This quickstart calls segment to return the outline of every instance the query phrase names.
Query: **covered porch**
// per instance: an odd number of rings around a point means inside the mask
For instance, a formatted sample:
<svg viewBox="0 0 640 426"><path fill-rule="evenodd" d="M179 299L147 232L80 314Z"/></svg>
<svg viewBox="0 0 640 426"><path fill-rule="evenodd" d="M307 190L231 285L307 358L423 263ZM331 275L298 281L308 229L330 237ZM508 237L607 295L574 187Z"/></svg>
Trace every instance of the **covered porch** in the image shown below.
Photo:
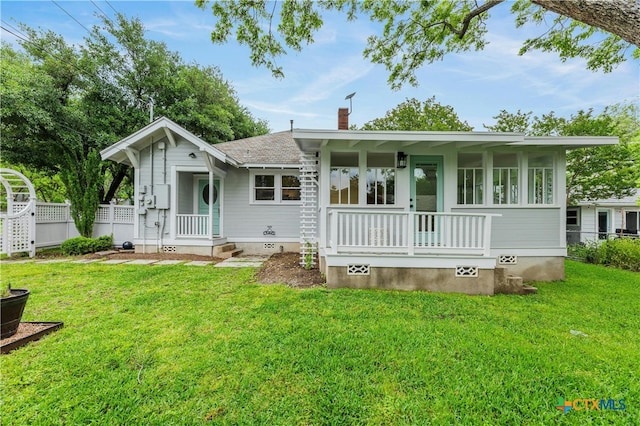
<svg viewBox="0 0 640 426"><path fill-rule="evenodd" d="M223 180L221 176L202 170L176 171L176 186L177 190L175 196L176 204L175 209L176 213L171 228L173 234L171 239L195 239L199 240L220 239L223 234L222 213L222 202Z"/></svg>
<svg viewBox="0 0 640 426"><path fill-rule="evenodd" d="M452 255L489 257L492 217L500 215L483 213L460 213L362 210L348 209L331 209L329 213L326 254L400 254L408 256L423 255Z"/></svg>

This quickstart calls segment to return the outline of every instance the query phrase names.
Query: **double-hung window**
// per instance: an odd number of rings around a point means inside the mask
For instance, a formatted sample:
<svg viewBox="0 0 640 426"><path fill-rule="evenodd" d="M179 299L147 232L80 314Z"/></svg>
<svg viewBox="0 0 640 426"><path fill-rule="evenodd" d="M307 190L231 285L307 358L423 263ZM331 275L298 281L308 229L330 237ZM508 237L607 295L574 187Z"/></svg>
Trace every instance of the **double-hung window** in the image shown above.
<svg viewBox="0 0 640 426"><path fill-rule="evenodd" d="M252 202L266 204L277 203L296 202L300 200L300 186L299 177L295 174L286 171L280 172L261 172L252 173Z"/></svg>
<svg viewBox="0 0 640 426"><path fill-rule="evenodd" d="M458 174L457 201L459 205L468 204L483 204L483 157L481 153L474 153L464 154L458 154Z"/></svg>
<svg viewBox="0 0 640 426"><path fill-rule="evenodd" d="M367 204L380 205L395 204L395 155L392 153L379 153L369 152L367 155Z"/></svg>
<svg viewBox="0 0 640 426"><path fill-rule="evenodd" d="M554 173L554 158L552 154L540 153L530 153L528 156L528 204L553 204L554 200L554 181L553 177Z"/></svg>
<svg viewBox="0 0 640 426"><path fill-rule="evenodd" d="M518 204L519 196L518 198L519 189L518 180L519 174L517 154L511 153L495 153L493 156L493 204Z"/></svg>
<svg viewBox="0 0 640 426"><path fill-rule="evenodd" d="M359 152L332 152L330 162L330 204L359 204Z"/></svg>

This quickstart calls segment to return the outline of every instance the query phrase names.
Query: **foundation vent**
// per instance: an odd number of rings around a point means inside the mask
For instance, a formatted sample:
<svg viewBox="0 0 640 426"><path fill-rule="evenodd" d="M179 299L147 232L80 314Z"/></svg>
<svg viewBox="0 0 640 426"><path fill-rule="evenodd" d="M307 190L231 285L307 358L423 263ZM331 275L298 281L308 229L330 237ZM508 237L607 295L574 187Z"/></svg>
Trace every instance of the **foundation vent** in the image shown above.
<svg viewBox="0 0 640 426"><path fill-rule="evenodd" d="M264 243L263 245L263 249L275 249L276 245L275 243Z"/></svg>
<svg viewBox="0 0 640 426"><path fill-rule="evenodd" d="M517 256L515 255L500 255L498 258L498 264L504 265L517 264Z"/></svg>
<svg viewBox="0 0 640 426"><path fill-rule="evenodd" d="M162 252L165 253L175 253L176 251L176 246L163 246L162 248Z"/></svg>
<svg viewBox="0 0 640 426"><path fill-rule="evenodd" d="M347 275L369 275L370 273L370 265L366 264L351 264L347 266Z"/></svg>
<svg viewBox="0 0 640 426"><path fill-rule="evenodd" d="M455 277L478 277L478 267L472 266L457 266L455 270Z"/></svg>

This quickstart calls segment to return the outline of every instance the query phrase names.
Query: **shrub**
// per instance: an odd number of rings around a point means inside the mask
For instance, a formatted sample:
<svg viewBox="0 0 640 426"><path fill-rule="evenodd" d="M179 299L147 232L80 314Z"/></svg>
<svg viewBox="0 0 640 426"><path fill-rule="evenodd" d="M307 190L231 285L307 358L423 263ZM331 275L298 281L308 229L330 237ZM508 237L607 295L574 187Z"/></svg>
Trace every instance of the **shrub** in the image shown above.
<svg viewBox="0 0 640 426"><path fill-rule="evenodd" d="M634 238L617 238L599 242L589 242L585 244L579 244L568 247L569 256L585 262L605 265L640 272L640 239Z"/></svg>
<svg viewBox="0 0 640 426"><path fill-rule="evenodd" d="M627 269L633 271L640 272L640 239L624 238L619 238L610 240L603 244L603 260L607 262L606 264L623 269Z"/></svg>
<svg viewBox="0 0 640 426"><path fill-rule="evenodd" d="M61 244L61 249L64 254L69 255L81 255L111 249L113 245L113 237L109 235L110 236L102 236L97 238L77 237L69 239Z"/></svg>
<svg viewBox="0 0 640 426"><path fill-rule="evenodd" d="M113 236L111 235L105 235L99 237L94 240L94 252L99 251L109 250L112 249L113 245Z"/></svg>

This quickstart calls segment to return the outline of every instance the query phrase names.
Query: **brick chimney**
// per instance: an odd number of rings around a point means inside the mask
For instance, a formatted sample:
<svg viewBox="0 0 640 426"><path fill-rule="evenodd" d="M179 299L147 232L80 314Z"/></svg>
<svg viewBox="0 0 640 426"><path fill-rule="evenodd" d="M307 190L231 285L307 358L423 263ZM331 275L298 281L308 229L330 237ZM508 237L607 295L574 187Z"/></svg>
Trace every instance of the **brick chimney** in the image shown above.
<svg viewBox="0 0 640 426"><path fill-rule="evenodd" d="M349 128L349 108L339 108L338 111L338 130L348 130Z"/></svg>

